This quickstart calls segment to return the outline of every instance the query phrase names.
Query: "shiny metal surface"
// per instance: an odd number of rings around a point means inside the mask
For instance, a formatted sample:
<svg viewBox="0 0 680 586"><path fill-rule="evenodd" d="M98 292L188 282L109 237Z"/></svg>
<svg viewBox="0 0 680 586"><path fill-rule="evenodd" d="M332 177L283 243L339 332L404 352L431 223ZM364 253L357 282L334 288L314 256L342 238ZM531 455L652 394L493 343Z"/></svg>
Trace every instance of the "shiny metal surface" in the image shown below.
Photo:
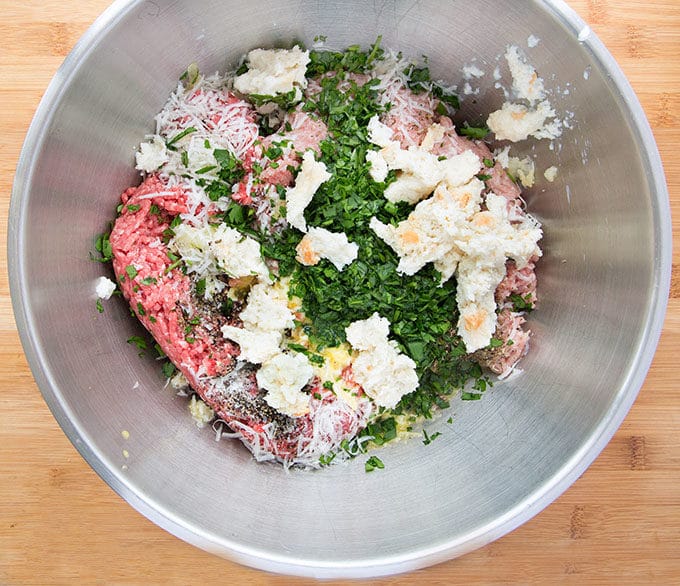
<svg viewBox="0 0 680 586"><path fill-rule="evenodd" d="M505 534L541 510L572 483L604 447L632 404L651 361L663 319L670 275L670 216L663 171L649 127L635 96L605 48L563 2L414 1L190 0L173 2L117 1L85 35L51 83L28 134L17 172L10 213L9 256L12 294L18 326L35 378L60 425L93 468L135 508L175 535L209 551L265 570L323 577L373 576L409 570L465 553ZM214 441L211 432L194 427L184 401L165 388L155 360L141 357L124 340L139 332L122 303L107 303L104 315L95 312L93 285L103 268L87 259L94 235L106 228L121 190L136 181L132 155L188 63L196 60L204 72L225 68L251 47L311 41L316 34L327 34L329 46L368 45L381 33L384 45L413 56L428 55L434 76L456 81L463 65L473 62L487 71L480 95L465 101L460 118L472 120L500 106L503 94L494 88L491 73L507 44L525 45L530 33L542 40L529 54L550 88L570 88L552 101L559 111L574 111L574 128L565 132L555 151L544 141L534 147L539 171L556 164L561 169L554 184L540 178L527 197L531 209L545 223L544 256L539 269L540 309L531 314L532 348L519 375L497 385L479 402L453 404L454 425L433 421L431 431L442 430L442 436L426 448L419 440L389 446L380 453L386 470L366 475L362 460L314 473L286 472L275 466L255 464L240 444Z"/></svg>

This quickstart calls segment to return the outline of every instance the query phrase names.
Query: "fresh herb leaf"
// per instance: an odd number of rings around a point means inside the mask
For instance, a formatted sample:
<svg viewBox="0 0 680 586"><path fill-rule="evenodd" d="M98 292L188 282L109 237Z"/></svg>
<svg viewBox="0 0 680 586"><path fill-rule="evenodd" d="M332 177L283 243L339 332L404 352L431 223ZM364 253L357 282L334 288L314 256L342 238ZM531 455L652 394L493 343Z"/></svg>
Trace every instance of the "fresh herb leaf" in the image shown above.
<svg viewBox="0 0 680 586"><path fill-rule="evenodd" d="M534 306L532 302L532 295L528 294L523 297L518 294L512 294L508 297L513 306L513 310L519 312L526 311L528 312L533 310Z"/></svg>
<svg viewBox="0 0 680 586"><path fill-rule="evenodd" d="M365 462L365 471L370 472L376 469L384 469L384 463L376 456L372 456Z"/></svg>
<svg viewBox="0 0 680 586"><path fill-rule="evenodd" d="M424 437L423 442L424 445L428 445L438 437L441 435L441 432L436 432L430 435L428 435L427 430L423 429L423 433Z"/></svg>
<svg viewBox="0 0 680 586"><path fill-rule="evenodd" d="M168 361L163 364L161 368L163 374L166 378L170 378L175 374L176 368L173 363Z"/></svg>
<svg viewBox="0 0 680 586"><path fill-rule="evenodd" d="M126 340L128 344L132 344L136 346L138 350L142 350L142 351L147 349L147 343L145 339L139 336L132 336Z"/></svg>
<svg viewBox="0 0 680 586"><path fill-rule="evenodd" d="M466 121L462 127L458 129L459 134L475 139L482 140L489 134L490 130L486 125L478 127L469 126Z"/></svg>
<svg viewBox="0 0 680 586"><path fill-rule="evenodd" d="M94 247L98 255L90 254L90 258L98 262L105 263L113 260L113 254L111 244L109 239L110 237L110 232L106 232L98 235L95 240Z"/></svg>
<svg viewBox="0 0 680 586"><path fill-rule="evenodd" d="M125 267L125 271L130 280L134 279L138 274L138 272L136 268L132 265L129 265Z"/></svg>
<svg viewBox="0 0 680 586"><path fill-rule="evenodd" d="M184 130L180 132L173 137L168 141L166 142L166 146L169 148L173 147L173 145L182 139L190 134L197 132L197 129L194 127L189 127Z"/></svg>

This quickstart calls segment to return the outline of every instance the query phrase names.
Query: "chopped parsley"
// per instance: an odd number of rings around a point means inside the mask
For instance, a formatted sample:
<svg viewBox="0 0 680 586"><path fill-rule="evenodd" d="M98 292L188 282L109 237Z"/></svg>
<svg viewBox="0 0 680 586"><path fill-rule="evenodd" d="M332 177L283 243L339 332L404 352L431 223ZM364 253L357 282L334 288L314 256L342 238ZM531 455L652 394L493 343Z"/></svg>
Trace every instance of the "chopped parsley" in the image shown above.
<svg viewBox="0 0 680 586"><path fill-rule="evenodd" d="M176 370L176 368L172 362L168 361L162 365L161 369L163 374L166 378L170 378L175 374Z"/></svg>
<svg viewBox="0 0 680 586"><path fill-rule="evenodd" d="M365 464L365 471L370 472L376 469L384 469L384 463L376 456L372 456L368 458Z"/></svg>
<svg viewBox="0 0 680 586"><path fill-rule="evenodd" d="M95 261L103 263L107 263L113 261L113 254L111 244L109 239L110 237L110 231L98 235L95 240L94 246L95 250L98 254L90 254L90 258Z"/></svg>
<svg viewBox="0 0 680 586"><path fill-rule="evenodd" d="M138 348L136 349L143 351L147 349L148 347L147 343L145 339L139 336L132 336L127 339L127 343L134 345Z"/></svg>
<svg viewBox="0 0 680 586"><path fill-rule="evenodd" d="M441 432L436 432L430 435L429 436L427 430L423 429L423 433L424 439L422 440L424 445L428 445L438 437L441 435Z"/></svg>
<svg viewBox="0 0 680 586"><path fill-rule="evenodd" d="M487 126L473 127L471 125L470 127L466 121L462 127L458 128L458 132L462 135L474 139L482 140L489 134L490 130Z"/></svg>
<svg viewBox="0 0 680 586"><path fill-rule="evenodd" d="M508 297L513 306L513 310L518 312L527 311L532 311L534 307L532 302L532 298L531 294L527 294L527 295L523 297L518 294L512 294Z"/></svg>
<svg viewBox="0 0 680 586"><path fill-rule="evenodd" d="M172 150L175 150L173 145L182 139L190 134L197 132L197 129L194 127L189 127L184 130L180 132L166 142L166 146Z"/></svg>
<svg viewBox="0 0 680 586"><path fill-rule="evenodd" d="M329 72L344 73L364 73L372 66L374 62L382 57L384 52L380 45L382 38L379 36L376 41L367 52L362 51L359 45L353 45L349 47L344 51L324 51L313 50L309 52L310 61L307 67L306 75L308 78L322 75Z"/></svg>
<svg viewBox="0 0 680 586"><path fill-rule="evenodd" d="M132 265L129 265L125 267L125 271L130 280L134 279L137 276L138 272L136 268Z"/></svg>

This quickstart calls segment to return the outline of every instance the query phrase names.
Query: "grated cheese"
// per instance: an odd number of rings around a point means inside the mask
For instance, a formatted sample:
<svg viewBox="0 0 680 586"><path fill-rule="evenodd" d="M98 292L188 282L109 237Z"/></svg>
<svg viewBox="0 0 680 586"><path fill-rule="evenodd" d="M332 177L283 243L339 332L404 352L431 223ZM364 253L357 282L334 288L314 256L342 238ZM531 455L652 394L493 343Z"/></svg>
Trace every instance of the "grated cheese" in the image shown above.
<svg viewBox="0 0 680 586"><path fill-rule="evenodd" d="M168 153L165 142L162 137L157 134L155 134L150 141L141 143L139 151L136 155L136 168L141 171L148 173L154 172L168 161Z"/></svg>

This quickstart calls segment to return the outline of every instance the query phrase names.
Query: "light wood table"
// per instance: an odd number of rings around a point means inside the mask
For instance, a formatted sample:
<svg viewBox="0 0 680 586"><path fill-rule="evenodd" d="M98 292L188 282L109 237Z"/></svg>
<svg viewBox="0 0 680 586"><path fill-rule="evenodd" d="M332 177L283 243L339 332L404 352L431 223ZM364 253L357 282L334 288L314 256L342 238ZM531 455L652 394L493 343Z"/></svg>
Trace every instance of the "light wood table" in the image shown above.
<svg viewBox="0 0 680 586"><path fill-rule="evenodd" d="M0 0L0 264L0 478L0 584L301 584L307 581L265 574L204 553L160 529L127 505L95 474L73 448L46 407L27 366L13 320L6 267L6 219L15 166L26 131L38 102L55 71L81 34L108 5L108 0ZM675 264L669 310L656 357L636 403L609 445L584 475L553 504L514 532L467 556L424 570L371 583L400 584L680 584L680 398L678 374L680 347L680 270ZM674 260L680 264L680 0L569 0L573 6L607 45L635 88L654 131L665 166L674 215Z"/></svg>

